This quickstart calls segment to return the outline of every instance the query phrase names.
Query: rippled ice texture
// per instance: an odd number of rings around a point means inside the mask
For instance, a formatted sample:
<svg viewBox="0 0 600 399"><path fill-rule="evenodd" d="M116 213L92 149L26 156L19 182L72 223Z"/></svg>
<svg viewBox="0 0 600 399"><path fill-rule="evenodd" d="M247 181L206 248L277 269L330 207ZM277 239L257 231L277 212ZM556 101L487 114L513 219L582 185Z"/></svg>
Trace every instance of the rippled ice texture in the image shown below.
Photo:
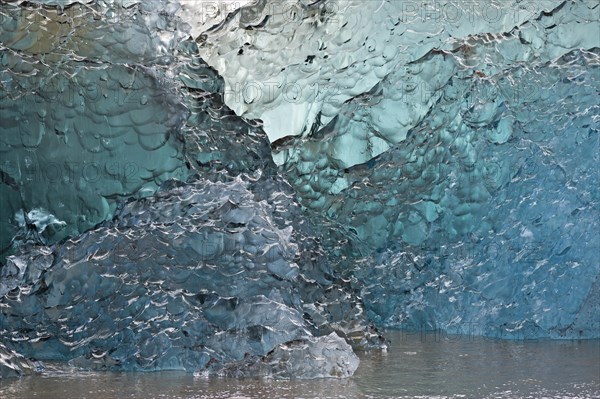
<svg viewBox="0 0 600 399"><path fill-rule="evenodd" d="M589 0L480 2L310 1L98 1L15 1L0 5L0 199L0 243L3 258L0 268L0 370L3 377L44 368L39 360L63 360L84 368L128 370L181 369L203 373L284 378L344 377L353 374L359 361L352 350L385 346L375 326L434 329L511 338L588 338L600 336L598 189L600 58L600 5Z"/></svg>
<svg viewBox="0 0 600 399"><path fill-rule="evenodd" d="M283 9L266 2L241 10L226 26L207 32L200 53L225 77L226 102L240 114L261 118L273 145L274 158L298 194L300 201L318 219L324 217L342 225L329 247L338 247L343 238L352 241L352 247L340 248L352 261L340 260L340 270L348 271L374 319L389 327L441 329L513 338L536 337L595 337L600 333L598 314L599 230L598 222L599 30L599 5L593 1L486 2L363 2L345 1L307 4L299 1Z"/></svg>

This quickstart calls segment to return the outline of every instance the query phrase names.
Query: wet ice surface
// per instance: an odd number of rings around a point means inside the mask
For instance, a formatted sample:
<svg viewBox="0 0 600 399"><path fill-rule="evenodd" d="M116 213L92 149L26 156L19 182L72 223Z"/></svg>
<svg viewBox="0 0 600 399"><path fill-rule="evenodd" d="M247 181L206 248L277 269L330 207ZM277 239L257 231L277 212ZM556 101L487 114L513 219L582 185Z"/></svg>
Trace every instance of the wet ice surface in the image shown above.
<svg viewBox="0 0 600 399"><path fill-rule="evenodd" d="M195 1L51 1L3 3L0 16L1 195L0 368L3 377L42 368L35 360L62 361L90 369L131 370L183 369L189 372L286 378L347 377L358 366L354 350L382 346L375 326L433 329L506 338L596 338L600 336L598 186L599 136L600 5L590 0L509 2L490 7L463 1L435 3L445 15L441 24L431 17L431 8L384 1L287 1L287 14L273 2L221 2L216 9ZM457 9L467 11L452 19L446 14Z"/></svg>
<svg viewBox="0 0 600 399"><path fill-rule="evenodd" d="M42 376L28 377L0 383L0 395L7 399L27 397L50 398L162 398L195 399L208 398L393 398L492 398L515 399L519 398L586 399L597 398L600 393L600 342L596 340L588 341L540 341L516 342L489 340L471 336L452 336L388 331L392 344L388 353L374 352L361 354L361 364L352 379L341 380L283 381L244 379L206 378L171 372L143 373L89 373L70 370L54 371Z"/></svg>
<svg viewBox="0 0 600 399"><path fill-rule="evenodd" d="M268 376L280 378L348 377L357 368L358 360L344 337L357 348L371 345L368 323L355 297L327 278L326 266L305 257L311 240L301 231L280 224L294 214L294 204L289 195L272 195L268 203L252 192L266 192L279 183L268 180L251 180L246 176L227 183L200 180L193 184L176 183L164 184L155 196L127 203L112 220L72 240L54 246L29 248L24 256L11 256L4 267L0 294L5 311L0 323L13 348L36 359L69 361L79 367L114 370L175 370L236 376ZM329 300L335 302L322 309L319 301ZM309 250L318 251L319 247L313 244Z"/></svg>
<svg viewBox="0 0 600 399"><path fill-rule="evenodd" d="M266 1L244 6L215 28L198 35L200 55L224 77L225 103L241 115L262 119L273 150L273 158L314 221L335 223L338 228L321 236L339 255L338 268L360 293L371 317L387 327L440 328L460 333L474 325L480 334L509 338L550 336L556 338L597 337L600 332L597 301L600 266L595 255L600 250L598 217L599 141L598 101L600 53L600 6L593 1L475 3L462 1L429 3L336 1L310 3L292 0L283 7ZM198 17L189 12L181 18L197 26Z"/></svg>

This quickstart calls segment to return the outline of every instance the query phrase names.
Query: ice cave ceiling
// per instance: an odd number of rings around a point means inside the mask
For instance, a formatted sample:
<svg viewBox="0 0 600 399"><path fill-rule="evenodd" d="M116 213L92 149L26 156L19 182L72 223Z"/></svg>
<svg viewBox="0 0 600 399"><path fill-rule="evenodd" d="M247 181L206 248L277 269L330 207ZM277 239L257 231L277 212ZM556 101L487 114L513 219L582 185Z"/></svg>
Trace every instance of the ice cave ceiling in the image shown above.
<svg viewBox="0 0 600 399"><path fill-rule="evenodd" d="M111 0L83 1L37 0L0 3L0 377L42 369L45 361L67 361L78 367L118 370L178 369L227 375L287 378L344 377L352 374L359 363L354 351L386 346L380 328L435 329L512 339L600 337L599 131L600 127L600 4L593 0L480 1L462 0L419 1L289 0L281 1Z"/></svg>

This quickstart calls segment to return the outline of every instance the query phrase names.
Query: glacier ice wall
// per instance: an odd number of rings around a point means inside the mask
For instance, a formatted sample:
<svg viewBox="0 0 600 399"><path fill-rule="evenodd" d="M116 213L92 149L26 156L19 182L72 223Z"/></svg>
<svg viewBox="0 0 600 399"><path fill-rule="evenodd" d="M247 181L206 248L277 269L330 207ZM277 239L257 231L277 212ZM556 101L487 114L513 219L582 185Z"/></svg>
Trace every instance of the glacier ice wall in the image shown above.
<svg viewBox="0 0 600 399"><path fill-rule="evenodd" d="M41 360L69 360L75 366L98 369L133 370L177 369L240 376L266 376L303 378L352 375L358 364L357 357L342 336L357 347L378 347L381 338L366 325L359 302L334 283L322 264L310 259L306 243L298 244L303 232L277 222L290 219L294 206L289 196L267 186L278 183L242 177L224 183L201 179L188 183L169 181L154 196L132 201L124 205L113 220L53 247L25 248L23 253L9 257L3 270L1 292L4 310L0 328L20 354ZM324 350L327 355L306 358L301 366L290 360ZM270 202L262 200L250 191L271 191ZM328 299L332 302L329 308L318 303ZM319 319L328 319L325 327ZM356 302L342 305L343 300Z"/></svg>
<svg viewBox="0 0 600 399"><path fill-rule="evenodd" d="M330 241L354 260L340 265L352 277L373 318L388 326L415 329L424 328L507 337L593 337L599 334L597 295L599 233L598 218L598 50L600 46L599 7L594 1L478 3L452 2L333 2L308 4L298 1L281 8L264 2L233 17L228 24L204 33L201 53L226 79L226 102L240 114L261 118L272 143L274 158L296 191L302 204L315 215L341 224L340 233ZM354 242L350 249L337 244L348 238Z"/></svg>
<svg viewBox="0 0 600 399"><path fill-rule="evenodd" d="M373 325L415 330L430 329L515 339L600 337L598 187L599 169L600 5L589 0L481 2L305 1L62 1L46 0L0 4L0 201L0 376L8 377L43 369L39 361L65 361L84 368L122 370L181 369L200 373L285 378L347 377L359 364L353 350L384 347L383 339Z"/></svg>
<svg viewBox="0 0 600 399"><path fill-rule="evenodd" d="M0 378L12 378L24 375L31 374L35 371L39 370L38 366L22 355L7 347L4 343L0 342Z"/></svg>
<svg viewBox="0 0 600 399"><path fill-rule="evenodd" d="M130 202L121 209L114 220L54 247L22 248L23 254L10 256L2 270L1 301L5 309L0 324L3 334L20 353L40 360L70 360L74 366L98 369L135 370L176 369L240 376L268 376L288 378L341 377L352 374L358 363L348 341L357 349L381 346L381 338L366 322L358 299L335 283L319 255L318 244L309 247L311 239L285 223L295 215L291 197L275 190L281 183L265 181L254 182L255 188L241 178L228 183L199 180L193 184L171 182L154 196ZM271 193L269 203L248 188ZM294 362L307 353L316 355L312 361Z"/></svg>
<svg viewBox="0 0 600 399"><path fill-rule="evenodd" d="M516 49L523 62L540 53L555 58L570 48L589 48L597 45L597 5L592 1L530 1L482 2L468 0L427 2L421 1L358 1L338 0L313 2L297 0L284 1L260 1L242 8L220 25L196 34L201 42L201 53L207 62L223 75L226 83L226 103L239 114L265 121L265 130L273 142L286 136L306 135L326 124L337 115L345 101L367 92L387 76L412 61L418 60L433 49L449 50L469 36L507 33L520 28L530 36L542 35L524 49ZM408 126L426 113L427 106L425 101L397 114L403 115L399 121L381 116L374 126L384 135L396 135L388 141L398 142ZM189 11L181 17L195 27L210 15L222 15L200 2L205 12L199 17ZM560 14L540 28L537 17L560 9ZM545 37L544 28L559 20L560 24ZM215 2L221 6L217 11L226 11L230 5L226 2ZM402 85L409 85L414 82L405 80ZM230 2L239 6L244 3ZM392 132L381 132L387 128Z"/></svg>
<svg viewBox="0 0 600 399"><path fill-rule="evenodd" d="M401 239L405 244L397 253L380 257L385 271L408 277L402 285L385 290L390 301L376 299L378 309L390 325L418 325L466 328L465 323L474 323L481 333L511 337L549 335L555 337L597 336L598 319L582 309L587 301L593 307L599 268L596 256L598 252L598 136L597 103L599 58L597 54L577 51L526 73L521 72L499 77L499 82L520 81L520 86L545 87L542 92L529 92L523 103L511 104L505 100L506 107L492 125L477 129L462 126L461 131L468 132L469 142L463 143L448 136L459 151L438 155L450 161L438 163L445 169L427 170L427 166L412 168L402 151L385 153L367 182L360 182L355 189L369 190L366 183L382 185L385 178L396 178L409 194L381 195L382 204L403 195L412 206L405 208L405 213L391 213L392 219L380 220L384 240ZM358 196L343 203L348 205L347 215L366 204ZM406 179L402 172L416 173L422 181L419 192L414 190L414 180ZM409 157L413 156L423 141L407 139ZM477 156L473 161L459 152L461 147L472 149ZM419 128L421 133L437 135L428 123ZM447 109L451 118L461 114L459 105ZM358 273L368 280L369 270L361 268ZM374 280L386 286L386 277L377 276ZM378 287L374 284L370 295L377 297ZM367 235L363 225L354 227L362 234ZM502 98L502 85L493 98ZM391 303L398 300L404 303L397 309ZM443 139L438 137L432 142L435 147ZM440 101L439 107L448 107L448 102ZM374 246L381 248L381 244L372 240Z"/></svg>
<svg viewBox="0 0 600 399"><path fill-rule="evenodd" d="M7 6L8 13L4 55L3 126L9 139L4 148L3 188L14 197L2 220L8 221L6 258L1 270L2 342L6 342L6 377L35 369L17 362L25 356L39 360L62 360L78 367L123 370L179 369L224 375L288 378L343 377L353 373L359 362L352 349L383 348L384 340L366 318L361 302L347 283L335 276L314 227L305 219L288 186L276 173L267 138L258 123L242 119L223 104L223 81L198 55L198 45L182 36L176 19L160 21L162 3L156 2L122 10L119 5L73 5L66 15L53 8ZM65 45L63 36L36 36L26 19L31 18L45 26L66 18L68 24L77 23ZM29 118L41 133L30 145L21 125L22 118ZM55 87L38 78L46 76L59 80ZM52 167L57 167L58 178L47 178ZM51 52L38 46L56 46ZM60 173L72 166L71 175ZM115 11L124 13L111 21ZM306 355L313 359L298 363ZM128 163L133 170L121 170Z"/></svg>
<svg viewBox="0 0 600 399"><path fill-rule="evenodd" d="M3 4L0 36L3 89L0 94L0 106L2 110L1 161L3 206L1 210L0 245L4 253L33 235L30 226L35 225L35 239L44 243L53 243L65 237L80 233L111 217L119 198L154 190L163 181L172 177L185 178L186 174L179 131L188 114L172 82L157 65L169 61L160 57L180 38L177 31L164 35L150 34L151 25L134 18L134 11L121 10L119 18L112 16L113 10L74 5L65 13L57 9L32 6L21 7ZM170 24L164 21L165 31Z"/></svg>

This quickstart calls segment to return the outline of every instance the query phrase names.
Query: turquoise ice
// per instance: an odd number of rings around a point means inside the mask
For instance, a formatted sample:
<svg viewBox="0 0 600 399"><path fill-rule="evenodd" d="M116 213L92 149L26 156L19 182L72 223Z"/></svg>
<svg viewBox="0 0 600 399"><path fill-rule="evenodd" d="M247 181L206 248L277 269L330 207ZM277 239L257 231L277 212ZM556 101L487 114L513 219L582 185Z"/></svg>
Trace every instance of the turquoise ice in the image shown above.
<svg viewBox="0 0 600 399"><path fill-rule="evenodd" d="M600 272L599 179L600 5L584 0L489 3L326 0L203 2L180 0L128 1L15 1L0 5L0 377L43 370L43 361L66 361L77 367L117 370L181 369L200 374L286 378L347 377L359 365L355 351L386 346L379 327L472 334L511 339L600 337Z"/></svg>

